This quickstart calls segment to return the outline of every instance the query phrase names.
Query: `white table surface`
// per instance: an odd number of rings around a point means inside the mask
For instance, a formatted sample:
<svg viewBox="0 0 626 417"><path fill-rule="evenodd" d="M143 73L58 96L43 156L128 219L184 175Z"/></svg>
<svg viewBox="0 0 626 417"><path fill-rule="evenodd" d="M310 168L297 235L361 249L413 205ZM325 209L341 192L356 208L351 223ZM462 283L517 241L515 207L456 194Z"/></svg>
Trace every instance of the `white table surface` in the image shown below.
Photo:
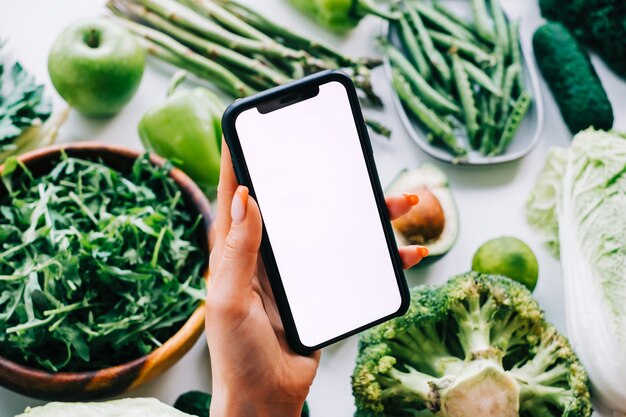
<svg viewBox="0 0 626 417"><path fill-rule="evenodd" d="M538 242L524 221L524 202L543 164L548 149L553 146L568 146L571 138L543 81L546 119L541 143L522 161L491 167L461 167L435 162L448 173L460 212L461 231L456 245L444 259L430 266L407 273L409 284L441 283L451 276L469 269L473 253L480 244L491 238L503 235L516 236L527 242L537 254L540 268L540 279L534 295L545 310L548 319L564 332L565 324L560 266ZM3 52L3 58L17 59L40 80L50 85L47 69L47 53L56 35L71 22L77 19L106 13L103 0L0 0L0 37L10 39ZM141 86L131 103L117 116L108 120L89 120L73 112L60 133L59 141L95 140L141 148L135 128L143 113L153 105L162 101L172 69L152 61L147 66ZM313 417L350 417L354 411L349 379L354 365L357 341L355 336L324 350L320 367L309 397ZM384 113L365 110L393 129L392 141L373 136L372 141L381 180L385 186L402 168L413 168L423 161L433 162L411 142L401 124L391 101L391 90L380 68L375 74L375 86L385 103ZM374 18L366 18L358 28L345 37L337 37L326 32L288 6L285 0L245 0L250 4L260 8L269 16L294 28L302 33L325 39L351 55L376 54L372 39L380 33L380 22ZM209 391L211 387L210 366L205 340L201 338L193 349L176 365L156 380L132 392L127 396L153 396L170 405L181 393L194 389ZM615 129L626 130L626 83L609 71L602 61L594 57L594 63L613 104L616 120ZM536 0L502 0L508 13L522 17L522 41L528 43L535 28L542 22ZM43 403L0 388L0 417L10 417L21 412L26 407ZM59 109L63 102L50 87L47 92L54 94L55 107Z"/></svg>

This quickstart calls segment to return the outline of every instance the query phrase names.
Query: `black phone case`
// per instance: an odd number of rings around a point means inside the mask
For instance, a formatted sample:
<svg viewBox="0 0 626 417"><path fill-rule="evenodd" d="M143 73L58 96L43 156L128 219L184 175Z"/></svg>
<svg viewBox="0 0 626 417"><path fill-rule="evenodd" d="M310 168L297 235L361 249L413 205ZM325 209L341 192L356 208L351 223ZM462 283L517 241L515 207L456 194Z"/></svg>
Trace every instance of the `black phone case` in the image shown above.
<svg viewBox="0 0 626 417"><path fill-rule="evenodd" d="M347 90L364 157L375 197L393 265L402 302L398 311L368 324L315 346L306 346L300 340L267 233L263 224L263 235L260 251L289 344L296 353L308 355L314 351L360 332L390 319L404 314L408 309L410 300L408 289L385 201L384 195L377 172L369 137L360 107L357 93L353 83L349 76L340 71L328 70L306 77L235 102L226 109L222 119L223 134L230 151L236 177L239 183L248 187L251 195L256 199L254 188L246 163L235 127L235 122L239 114L246 110L275 101L280 98L311 89L332 81L340 82Z"/></svg>

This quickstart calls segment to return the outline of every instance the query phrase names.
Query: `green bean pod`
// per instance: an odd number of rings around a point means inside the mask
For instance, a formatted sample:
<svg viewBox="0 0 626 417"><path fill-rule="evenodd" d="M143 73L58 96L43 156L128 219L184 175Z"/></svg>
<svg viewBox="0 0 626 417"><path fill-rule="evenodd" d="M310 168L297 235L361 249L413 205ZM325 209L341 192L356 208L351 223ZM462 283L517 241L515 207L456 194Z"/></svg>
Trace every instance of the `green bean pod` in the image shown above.
<svg viewBox="0 0 626 417"><path fill-rule="evenodd" d="M415 37L409 24L404 16L398 20L398 22L400 29L402 41L413 63L418 70L426 79L430 79L431 75L431 71L429 66L416 37Z"/></svg>
<svg viewBox="0 0 626 417"><path fill-rule="evenodd" d="M522 68L521 49L519 35L519 27L520 23L519 20L514 20L509 26L509 35L510 47L512 63L518 65ZM521 93L524 88L523 75L523 71L521 71L518 76L516 80L516 85L517 91Z"/></svg>
<svg viewBox="0 0 626 417"><path fill-rule="evenodd" d="M452 67L454 79L457 91L460 98L465 120L466 127L468 132L468 136L470 143L472 143L479 130L478 120L478 113L468 76L464 68L461 60L457 53L452 53Z"/></svg>
<svg viewBox="0 0 626 417"><path fill-rule="evenodd" d="M490 0L491 11L495 25L495 29L497 37L497 43L501 45L503 54L507 57L509 56L511 49L510 50L509 28L505 17L501 7L500 0Z"/></svg>
<svg viewBox="0 0 626 417"><path fill-rule="evenodd" d="M492 29L489 23L489 17L487 11L485 0L472 0L472 11L477 30L481 38L490 42L493 42L494 37Z"/></svg>
<svg viewBox="0 0 626 417"><path fill-rule="evenodd" d="M407 15L415 27L422 46L426 55L429 59L430 63L437 73L442 82L448 87L451 85L451 71L444 57L439 50L436 49L432 40L419 14L414 7L407 7Z"/></svg>
<svg viewBox="0 0 626 417"><path fill-rule="evenodd" d="M416 11L433 25L451 35L469 42L473 42L477 41L476 37L468 30L461 25L455 22L433 8L419 1L416 1L411 3Z"/></svg>
<svg viewBox="0 0 626 417"><path fill-rule="evenodd" d="M428 128L433 136L439 139L457 156L467 155L467 151L463 146L459 144L450 124L438 116L417 97L413 94L407 81L397 69L392 69L392 83L402 102L408 107L411 112L422 124Z"/></svg>
<svg viewBox="0 0 626 417"><path fill-rule="evenodd" d="M521 69L519 65L513 64L506 69L502 86L502 98L499 116L500 118L500 126L504 126L507 117L509 112L509 108L511 105L512 96L514 84L516 78Z"/></svg>
<svg viewBox="0 0 626 417"><path fill-rule="evenodd" d="M431 86L425 78L421 76L411 64L399 50L389 43L382 44L384 54L388 57L392 66L397 69L413 88L413 91L423 100L425 104L431 107L435 111L444 114L460 114L460 109L457 105L441 94Z"/></svg>
<svg viewBox="0 0 626 417"><path fill-rule="evenodd" d="M450 101L454 101L455 99L449 90L444 86L440 83L434 83L432 86L439 94L445 97Z"/></svg>
<svg viewBox="0 0 626 417"><path fill-rule="evenodd" d="M477 32L476 27L470 22L463 19L441 3L440 1L434 1L433 4L433 8L453 22L460 26L464 28L473 35L479 36Z"/></svg>
<svg viewBox="0 0 626 417"><path fill-rule="evenodd" d="M488 154L491 150L493 139L494 129L494 125L491 113L489 107L490 99L484 94L479 95L479 111L482 128L482 134L475 140L476 144L474 148L480 147L479 151L483 154Z"/></svg>
<svg viewBox="0 0 626 417"><path fill-rule="evenodd" d="M493 94L497 96L502 96L502 91L492 80L485 72L470 62L463 60L462 61L465 70L471 78L475 81L482 87Z"/></svg>
<svg viewBox="0 0 626 417"><path fill-rule="evenodd" d="M435 43L447 49L455 48L460 53L479 64L487 64L491 66L495 63L495 57L474 44L466 41L457 39L451 36L438 32L429 30L428 33Z"/></svg>
<svg viewBox="0 0 626 417"><path fill-rule="evenodd" d="M496 122L502 99L502 95L498 96L492 95L489 99L489 116L492 122L492 131L489 137L489 142L481 146L481 153L486 155L492 152L495 147L495 139L497 135L497 129ZM493 83L497 86L501 86L503 82L505 69L504 62L504 57L500 52L500 46L497 44L495 53L496 57L496 62L492 77Z"/></svg>
<svg viewBox="0 0 626 417"><path fill-rule="evenodd" d="M502 134L494 154L502 154L507 148L514 137L530 107L532 100L531 96L525 91L523 91L517 100L510 115L507 120Z"/></svg>
<svg viewBox="0 0 626 417"><path fill-rule="evenodd" d="M497 46L494 52L495 58L495 66L492 77L493 83L497 86L501 86L504 75L505 65L504 58L502 54L499 46Z"/></svg>

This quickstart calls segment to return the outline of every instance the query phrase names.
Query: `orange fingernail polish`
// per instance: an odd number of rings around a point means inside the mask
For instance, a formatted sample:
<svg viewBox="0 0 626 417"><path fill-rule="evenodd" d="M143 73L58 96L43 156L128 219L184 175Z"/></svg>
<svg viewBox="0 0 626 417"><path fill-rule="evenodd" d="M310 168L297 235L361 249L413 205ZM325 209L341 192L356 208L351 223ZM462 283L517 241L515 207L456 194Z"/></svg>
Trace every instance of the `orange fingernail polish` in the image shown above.
<svg viewBox="0 0 626 417"><path fill-rule="evenodd" d="M429 251L428 248L422 246L418 246L420 247L417 247L418 254L422 257L425 257L429 255Z"/></svg>
<svg viewBox="0 0 626 417"><path fill-rule="evenodd" d="M412 206L414 206L418 204L419 202L419 198L416 194L408 193L403 194L403 195L406 201Z"/></svg>

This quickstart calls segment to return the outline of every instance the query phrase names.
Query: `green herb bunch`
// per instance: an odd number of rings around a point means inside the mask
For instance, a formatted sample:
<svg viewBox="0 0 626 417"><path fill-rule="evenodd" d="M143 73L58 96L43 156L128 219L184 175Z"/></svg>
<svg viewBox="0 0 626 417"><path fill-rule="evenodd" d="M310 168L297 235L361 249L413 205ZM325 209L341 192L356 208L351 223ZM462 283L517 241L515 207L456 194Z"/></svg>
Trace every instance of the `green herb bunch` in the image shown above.
<svg viewBox="0 0 626 417"><path fill-rule="evenodd" d="M149 353L164 342L178 330L204 297L203 271L208 256L203 246L201 218L188 209L178 186L169 176L170 166L156 168L145 155L137 159L128 175L101 164L64 155L49 174L35 178L29 170L15 159L8 160L2 179L5 189L0 200L0 355L21 363L51 371L79 371L99 369L128 361Z"/></svg>
<svg viewBox="0 0 626 417"><path fill-rule="evenodd" d="M19 148L17 140L28 128L40 126L49 118L52 109L50 100L44 96L44 85L36 82L35 78L26 71L18 61L12 65L8 78L4 76L5 65L0 59L0 153L15 151ZM0 50L5 42L0 39ZM8 79L9 83L5 85L4 78Z"/></svg>

